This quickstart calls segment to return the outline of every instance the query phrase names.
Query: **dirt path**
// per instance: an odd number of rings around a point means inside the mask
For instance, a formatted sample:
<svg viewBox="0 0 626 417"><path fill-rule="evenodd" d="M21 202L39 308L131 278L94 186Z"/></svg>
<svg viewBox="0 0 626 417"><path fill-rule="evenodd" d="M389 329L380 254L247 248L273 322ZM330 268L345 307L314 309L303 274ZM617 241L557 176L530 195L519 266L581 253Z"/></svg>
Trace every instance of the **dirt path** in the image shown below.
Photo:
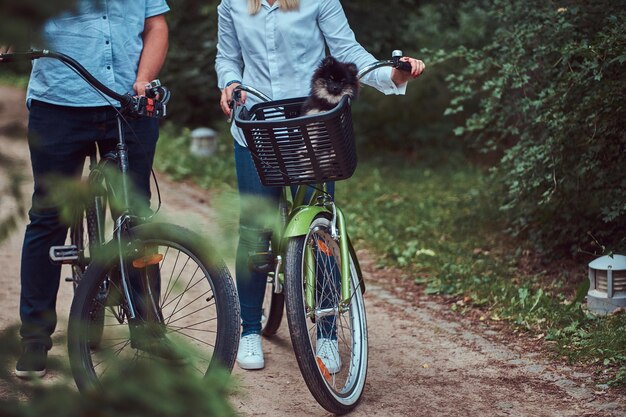
<svg viewBox="0 0 626 417"><path fill-rule="evenodd" d="M503 343L497 331L454 316L450 319L445 307L416 292L408 292L394 271L376 269L369 255L363 250L360 254L368 288L366 299L369 329L370 365L363 401L351 415L358 416L573 416L626 416L626 403L623 398L616 398L594 384L590 374L546 360L544 356L528 349L529 343ZM285 322L277 335L271 341L265 340L266 369L249 373L235 368L234 375L240 380L242 389L232 400L236 410L247 416L324 416L328 415L315 401L308 391L295 362ZM0 304L1 308L0 329L18 321L19 270L19 255L23 230L19 230L0 246ZM202 219L202 226L215 235L215 229L209 229L216 217L205 192L189 185L171 183L161 175L159 180L165 213L184 213L184 219ZM25 119L22 93L13 89L0 88L0 150L23 162L22 169L26 176L30 175L27 146L22 134L12 139L6 136L8 122ZM65 356L65 347L62 342L71 295L70 284L61 284L58 312L61 322L55 337L57 343L51 354L60 357ZM6 193L4 178L0 178L0 218L14 207ZM31 186L28 180L23 188L28 196ZM55 378L53 369L47 378Z"/></svg>

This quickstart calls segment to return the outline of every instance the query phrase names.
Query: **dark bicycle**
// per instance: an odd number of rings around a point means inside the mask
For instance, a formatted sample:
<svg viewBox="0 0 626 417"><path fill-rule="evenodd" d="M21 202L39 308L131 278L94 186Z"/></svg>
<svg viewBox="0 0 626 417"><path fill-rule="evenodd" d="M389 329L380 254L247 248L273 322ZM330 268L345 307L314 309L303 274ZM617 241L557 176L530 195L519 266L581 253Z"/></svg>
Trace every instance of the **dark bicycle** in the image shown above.
<svg viewBox="0 0 626 417"><path fill-rule="evenodd" d="M87 182L88 195L80 209L76 209L73 223L70 228L70 245L50 247L50 259L54 262L71 265L72 275L70 279L75 289L68 324L68 352L75 381L80 391L103 386L102 380L121 358L129 359L130 363L157 359L195 368L203 374L216 367L232 370L238 346L240 319L236 289L228 269L208 242L197 234L180 226L150 221L153 216L140 216L130 205L128 148L124 132L124 125L130 117L165 118L170 93L157 79L146 87L146 97L116 93L98 81L79 63L66 55L46 50L21 53L0 54L0 62L46 58L57 59L69 67L98 92L120 103L117 113L118 141L115 149L98 160L95 148L91 154ZM112 225L108 220L109 211L113 219Z"/></svg>

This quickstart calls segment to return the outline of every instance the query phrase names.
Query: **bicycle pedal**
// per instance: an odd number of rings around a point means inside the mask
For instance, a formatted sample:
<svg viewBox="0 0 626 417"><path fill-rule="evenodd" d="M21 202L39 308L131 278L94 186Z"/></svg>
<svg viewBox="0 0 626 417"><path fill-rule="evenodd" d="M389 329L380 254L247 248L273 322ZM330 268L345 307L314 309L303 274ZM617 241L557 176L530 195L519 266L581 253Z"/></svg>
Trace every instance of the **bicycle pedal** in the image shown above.
<svg viewBox="0 0 626 417"><path fill-rule="evenodd" d="M64 245L62 246L51 246L49 253L49 257L52 262L56 264L70 264L78 261L79 257L79 251L76 245Z"/></svg>

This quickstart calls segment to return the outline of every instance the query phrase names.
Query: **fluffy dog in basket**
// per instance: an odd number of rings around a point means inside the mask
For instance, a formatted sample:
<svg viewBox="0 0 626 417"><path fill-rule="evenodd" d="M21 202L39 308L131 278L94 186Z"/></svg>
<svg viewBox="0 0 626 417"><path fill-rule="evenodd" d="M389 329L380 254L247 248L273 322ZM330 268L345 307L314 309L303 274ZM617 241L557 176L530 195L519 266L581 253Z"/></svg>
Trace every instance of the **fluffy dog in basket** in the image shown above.
<svg viewBox="0 0 626 417"><path fill-rule="evenodd" d="M336 106L346 94L352 99L356 99L359 89L358 70L354 63L341 62L331 56L324 58L312 76L310 95L302 105L301 116L312 115L331 110ZM318 165L317 172L313 172L308 161L310 157L304 150L297 155L303 162L303 165L298 167L292 175L293 179L306 180L317 179L330 176L333 171L334 161L336 157L334 149L328 147L324 141L325 135L324 123L320 122L307 123L306 129L311 149L315 149L316 157L320 158L325 162Z"/></svg>
<svg viewBox="0 0 626 417"><path fill-rule="evenodd" d="M331 110L338 104L344 95L347 95L353 99L357 98L359 87L359 81L357 77L358 70L354 63L347 63L341 62L331 56L327 56L321 63L314 73L312 78L310 95L303 105L302 111L301 115L310 115Z"/></svg>

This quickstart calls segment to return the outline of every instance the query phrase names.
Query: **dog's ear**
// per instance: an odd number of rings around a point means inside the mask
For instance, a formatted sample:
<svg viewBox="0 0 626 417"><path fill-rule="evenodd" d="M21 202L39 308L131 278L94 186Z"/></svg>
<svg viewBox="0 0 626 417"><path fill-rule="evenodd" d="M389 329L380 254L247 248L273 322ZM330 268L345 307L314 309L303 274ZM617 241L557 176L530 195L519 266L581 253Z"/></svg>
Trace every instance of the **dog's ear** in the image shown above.
<svg viewBox="0 0 626 417"><path fill-rule="evenodd" d="M345 65L349 73L353 76L357 76L358 72L358 70L357 66L353 63L349 63Z"/></svg>
<svg viewBox="0 0 626 417"><path fill-rule="evenodd" d="M320 65L320 69L322 67L326 67L334 65L337 61L333 56L326 56L322 61Z"/></svg>

